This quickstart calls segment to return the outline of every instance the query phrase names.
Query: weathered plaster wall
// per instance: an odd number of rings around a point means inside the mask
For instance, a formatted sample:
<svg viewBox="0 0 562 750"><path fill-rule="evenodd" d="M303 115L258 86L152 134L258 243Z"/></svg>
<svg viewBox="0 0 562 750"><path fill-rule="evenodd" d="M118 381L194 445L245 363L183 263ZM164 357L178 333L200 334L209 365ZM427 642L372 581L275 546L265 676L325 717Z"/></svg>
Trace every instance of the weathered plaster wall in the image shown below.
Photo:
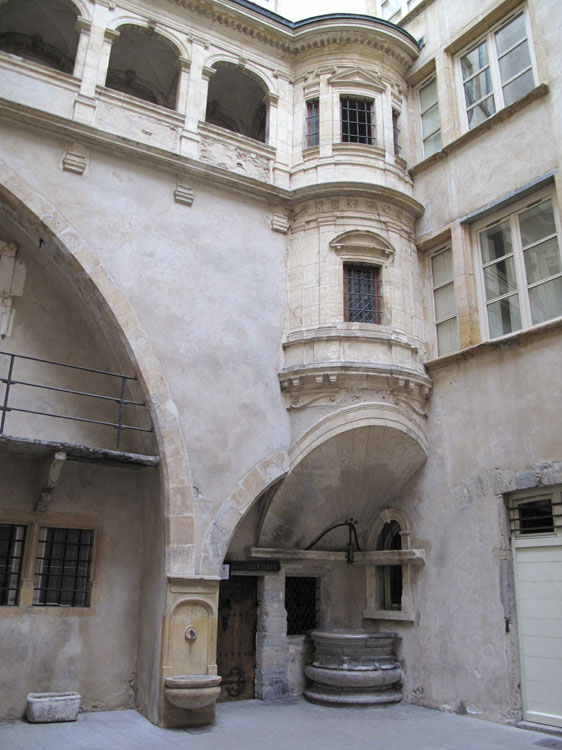
<svg viewBox="0 0 562 750"><path fill-rule="evenodd" d="M426 566L413 570L412 591L416 624L380 623L404 635L400 655L405 665L404 693L407 700L502 721L518 718L520 702L516 618L508 593L512 583L509 565L510 555L502 493L525 487L525 475L543 464L561 461L558 420L551 417L562 395L558 381L552 377L561 354L560 341L552 335L519 345L502 347L431 370L434 386L428 423L430 450L427 462L405 490L397 506L411 522L413 548L426 548ZM531 387L533 394L545 394L545 398L521 398ZM555 483L559 480L544 469L544 482ZM506 617L510 631L506 633Z"/></svg>
<svg viewBox="0 0 562 750"><path fill-rule="evenodd" d="M3 645L0 678L2 694L2 718L18 718L24 714L26 693L77 690L82 696L82 707L87 710L128 708L134 705L144 546L143 508L146 498L144 472L80 464L69 464L65 466L55 500L47 513L32 513L38 490L33 462L28 459L2 456L1 460L0 483L0 505L4 521L36 522L42 525L72 524L81 528L94 528L99 544L95 561L96 579L90 608L40 607L3 607L0 620L0 641ZM154 543L154 529L149 529L148 548Z"/></svg>
<svg viewBox="0 0 562 750"><path fill-rule="evenodd" d="M113 280L131 302L162 365L176 404L192 463L193 481L201 494L198 519L202 529L235 484L255 463L288 444L288 421L278 385L279 345L285 319L285 236L271 231L269 206L230 194L228 199L218 191L198 185L192 208L173 202L174 180L171 176L95 153L83 177L60 170L63 144L30 134L22 148L21 134L5 130L6 144L11 164L41 193L56 197L56 206L96 250Z"/></svg>

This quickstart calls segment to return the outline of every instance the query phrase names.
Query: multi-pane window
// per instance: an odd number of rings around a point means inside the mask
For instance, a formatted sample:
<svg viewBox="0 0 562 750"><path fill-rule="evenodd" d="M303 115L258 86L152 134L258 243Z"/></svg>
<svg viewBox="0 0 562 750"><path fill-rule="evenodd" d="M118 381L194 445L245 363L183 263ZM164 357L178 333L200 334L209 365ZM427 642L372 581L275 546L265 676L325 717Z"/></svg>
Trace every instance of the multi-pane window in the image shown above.
<svg viewBox="0 0 562 750"><path fill-rule="evenodd" d="M0 524L0 605L7 606L17 606L18 600L22 567L26 527L22 525L10 524Z"/></svg>
<svg viewBox="0 0 562 750"><path fill-rule="evenodd" d="M383 308L382 299L382 288L380 274L380 267L376 266L355 264L344 264L344 321L351 322L381 324Z"/></svg>
<svg viewBox="0 0 562 750"><path fill-rule="evenodd" d="M424 157L427 157L441 149L442 145L439 108L438 103L436 78L433 78L419 88L419 97L422 137Z"/></svg>
<svg viewBox="0 0 562 750"><path fill-rule="evenodd" d="M516 211L478 232L478 239L482 269L482 286L490 339L519 330L524 327L541 323L562 315L562 262L552 198L548 197Z"/></svg>
<svg viewBox="0 0 562 750"><path fill-rule="evenodd" d="M306 102L306 128L305 137L306 147L318 146L319 142L319 99L313 99Z"/></svg>
<svg viewBox="0 0 562 750"><path fill-rule="evenodd" d="M402 8L402 0L382 0L381 5L381 17L386 20L397 20L401 12Z"/></svg>
<svg viewBox="0 0 562 750"><path fill-rule="evenodd" d="M432 282L433 286L434 316L436 328L438 356L444 355L459 349L456 302L455 298L452 251L449 247L440 251L431 257Z"/></svg>
<svg viewBox="0 0 562 750"><path fill-rule="evenodd" d="M63 606L75 606L79 607L90 606L90 574L93 540L92 530L46 527L40 528L36 566L34 598L34 605Z"/></svg>
<svg viewBox="0 0 562 750"><path fill-rule="evenodd" d="M375 143L375 134L373 110L373 100L345 96L347 97L341 97L341 141L345 143L355 143L371 145Z"/></svg>
<svg viewBox="0 0 562 750"><path fill-rule="evenodd" d="M469 128L473 128L490 117L498 110L521 98L534 87L535 82L525 15L522 11L498 28L460 57L460 62L467 118Z"/></svg>

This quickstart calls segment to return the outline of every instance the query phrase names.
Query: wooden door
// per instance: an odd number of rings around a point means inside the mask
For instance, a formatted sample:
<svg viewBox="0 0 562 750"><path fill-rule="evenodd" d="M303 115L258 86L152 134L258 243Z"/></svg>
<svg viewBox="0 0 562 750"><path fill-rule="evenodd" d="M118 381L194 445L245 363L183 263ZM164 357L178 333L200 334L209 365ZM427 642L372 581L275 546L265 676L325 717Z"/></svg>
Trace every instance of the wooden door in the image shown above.
<svg viewBox="0 0 562 750"><path fill-rule="evenodd" d="M217 654L218 674L222 676L220 701L248 700L254 698L255 656L255 649L257 614L257 578L252 576L236 576L220 583L219 597Z"/></svg>

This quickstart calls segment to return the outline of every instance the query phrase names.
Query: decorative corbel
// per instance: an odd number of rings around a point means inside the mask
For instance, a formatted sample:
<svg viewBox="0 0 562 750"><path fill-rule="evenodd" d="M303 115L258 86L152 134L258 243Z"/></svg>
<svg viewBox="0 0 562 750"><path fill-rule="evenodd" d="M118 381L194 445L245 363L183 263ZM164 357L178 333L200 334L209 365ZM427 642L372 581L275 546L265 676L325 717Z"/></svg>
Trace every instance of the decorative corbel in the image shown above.
<svg viewBox="0 0 562 750"><path fill-rule="evenodd" d="M43 512L47 510L53 499L54 493L60 478L67 456L65 452L59 451L49 456L44 463L41 485L40 495L35 506L34 510Z"/></svg>

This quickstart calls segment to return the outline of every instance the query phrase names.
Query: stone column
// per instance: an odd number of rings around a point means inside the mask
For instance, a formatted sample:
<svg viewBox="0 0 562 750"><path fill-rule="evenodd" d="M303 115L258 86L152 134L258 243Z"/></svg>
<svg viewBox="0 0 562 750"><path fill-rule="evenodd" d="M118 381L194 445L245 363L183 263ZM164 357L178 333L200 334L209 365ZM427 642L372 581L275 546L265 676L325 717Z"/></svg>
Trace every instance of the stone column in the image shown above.
<svg viewBox="0 0 562 750"><path fill-rule="evenodd" d="M256 668L255 689L256 697L266 700L284 697L289 694L287 671L287 655L288 651L286 610L284 605L285 593L285 576L282 571L276 574L264 575L258 582L258 613L256 643Z"/></svg>
<svg viewBox="0 0 562 750"><path fill-rule="evenodd" d="M73 76L81 79L83 75L85 65L91 27L91 23L80 16L77 20L76 27L80 33L73 71Z"/></svg>
<svg viewBox="0 0 562 750"><path fill-rule="evenodd" d="M176 109L180 114L185 115L187 111L188 95L191 62L186 58L180 57L178 62L180 70L177 91Z"/></svg>
<svg viewBox="0 0 562 750"><path fill-rule="evenodd" d="M90 124L94 124L96 107L96 86L105 84L112 43L119 37L119 32L103 28L99 26L92 26L82 68L82 78L80 92L76 98L74 108L74 119Z"/></svg>
<svg viewBox="0 0 562 750"><path fill-rule="evenodd" d="M208 83L215 70L208 68L204 68L204 61L208 43L204 40L192 37L190 67L185 94L185 105L181 102L184 109L178 110L186 114L185 127L181 134L180 154L199 159L199 142L198 125L200 120L204 121L206 112L208 88Z"/></svg>

